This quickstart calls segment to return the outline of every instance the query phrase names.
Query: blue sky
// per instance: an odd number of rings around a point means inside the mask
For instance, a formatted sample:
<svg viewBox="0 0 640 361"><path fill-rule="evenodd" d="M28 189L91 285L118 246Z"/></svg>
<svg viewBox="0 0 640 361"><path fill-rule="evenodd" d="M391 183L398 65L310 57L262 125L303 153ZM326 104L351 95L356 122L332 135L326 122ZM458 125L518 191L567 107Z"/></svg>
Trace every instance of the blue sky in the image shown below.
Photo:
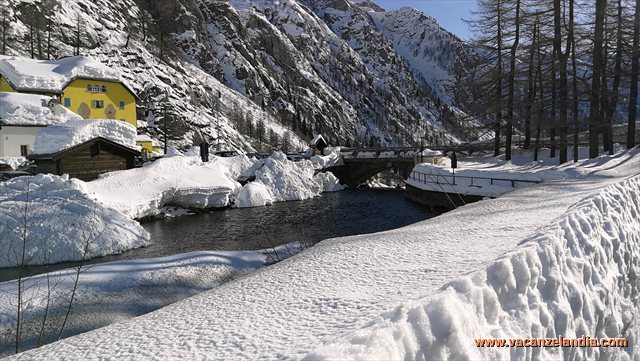
<svg viewBox="0 0 640 361"><path fill-rule="evenodd" d="M435 18L439 22L441 26L457 35L463 39L467 39L471 36L467 26L460 18L471 19L471 11L476 10L476 0L373 0L379 5L387 10L407 6L414 7Z"/></svg>

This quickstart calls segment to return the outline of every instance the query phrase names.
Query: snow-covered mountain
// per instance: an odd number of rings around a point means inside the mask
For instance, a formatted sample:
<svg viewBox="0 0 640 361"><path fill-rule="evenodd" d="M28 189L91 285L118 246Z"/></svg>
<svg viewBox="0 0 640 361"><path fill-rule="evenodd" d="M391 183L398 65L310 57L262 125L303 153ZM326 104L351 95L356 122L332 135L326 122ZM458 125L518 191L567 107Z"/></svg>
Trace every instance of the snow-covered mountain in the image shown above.
<svg viewBox="0 0 640 361"><path fill-rule="evenodd" d="M228 147L266 150L282 145L300 146L315 133L323 133L333 144L362 143L369 145L413 144L423 137L458 140L462 137L455 82L463 67L466 51L461 41L438 26L434 20L414 9L405 8L387 12L368 0L117 0L100 3L88 0L3 0L11 21L8 33L7 54L29 56L33 46L35 57L56 57L72 55L76 39L76 29L80 23L80 54L92 56L119 71L141 98L140 116L147 132L154 137L160 135L159 108L154 116L146 116L151 100L159 104L170 103L170 136L174 145L187 146L202 135L215 142L219 134Z"/></svg>

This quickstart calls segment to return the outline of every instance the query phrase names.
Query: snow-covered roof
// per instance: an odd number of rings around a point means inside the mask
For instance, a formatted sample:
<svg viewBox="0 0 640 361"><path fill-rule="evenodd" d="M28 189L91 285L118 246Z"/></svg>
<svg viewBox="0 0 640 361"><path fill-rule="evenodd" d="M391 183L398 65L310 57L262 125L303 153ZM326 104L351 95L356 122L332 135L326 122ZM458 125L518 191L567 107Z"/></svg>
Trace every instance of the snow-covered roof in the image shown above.
<svg viewBox="0 0 640 361"><path fill-rule="evenodd" d="M143 134L139 135L138 134L135 140L138 142L152 142L153 140L152 138L147 135Z"/></svg>
<svg viewBox="0 0 640 361"><path fill-rule="evenodd" d="M0 74L11 84L13 88L19 91L44 92L56 94L62 92L68 83L78 78L118 82L123 83L118 72L91 58L82 56L67 57L56 60L40 60L14 56L0 56Z"/></svg>
<svg viewBox="0 0 640 361"><path fill-rule="evenodd" d="M64 150L68 149L96 138L104 138L131 149L138 150L141 148L136 144L136 138L137 134L135 127L126 122L110 119L98 119L84 120L72 120L62 123L49 126L39 131L36 135L33 152L32 154L37 155L54 154Z"/></svg>
<svg viewBox="0 0 640 361"><path fill-rule="evenodd" d="M0 92L0 125L7 125L32 126L44 126L81 118L80 116L59 105L57 107L54 114L48 104L52 98L44 95L4 92Z"/></svg>
<svg viewBox="0 0 640 361"><path fill-rule="evenodd" d="M318 144L318 143L321 139L325 144L328 144L324 138L321 134L317 134L310 143L311 146L314 147Z"/></svg>

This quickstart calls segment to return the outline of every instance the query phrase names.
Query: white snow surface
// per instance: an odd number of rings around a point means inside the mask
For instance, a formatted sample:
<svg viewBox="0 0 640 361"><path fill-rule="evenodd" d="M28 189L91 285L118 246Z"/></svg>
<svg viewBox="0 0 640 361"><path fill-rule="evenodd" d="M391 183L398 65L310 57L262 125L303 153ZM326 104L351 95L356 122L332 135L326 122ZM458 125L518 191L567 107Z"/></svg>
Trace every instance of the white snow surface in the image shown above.
<svg viewBox="0 0 640 361"><path fill-rule="evenodd" d="M212 251L193 252L160 258L120 261L98 264L84 265L81 270L70 318L63 337L67 337L144 314L217 286L268 264L269 258L266 250L250 251ZM68 269L31 277L25 280L23 325L24 326L22 348L33 348L47 303L47 284L53 285L49 300L49 329L43 340L50 343L57 335L76 279L76 269ZM15 324L15 302L17 283L10 281L0 283L0 335L10 334ZM294 245L276 247L279 257L286 258L300 249ZM8 355L12 350L4 348L13 341L0 337L0 357Z"/></svg>
<svg viewBox="0 0 640 361"><path fill-rule="evenodd" d="M638 250L640 246L638 219L640 205L639 190L640 151L636 149L612 157L597 159L586 165L592 174L585 178L550 182L504 194L500 198L474 203L417 224L385 232L326 240L297 256L152 313L77 336L19 355L18 359L201 359L333 359L380 359L483 358L526 357L525 352L543 352L542 356L585 359L612 353L614 359L628 359L640 356L633 342L638 339L639 322L630 316L639 312L632 300L637 291ZM511 337L560 336L584 333L592 337L624 335L632 342L630 348L601 350L587 348L534 350L525 349L501 350L473 348L473 337Z"/></svg>
<svg viewBox="0 0 640 361"><path fill-rule="evenodd" d="M604 155L598 160L588 160L588 149L582 146L579 150L580 159L578 163L569 162L562 165L557 165L558 157L551 158L549 149L541 149L538 162L534 162L530 153L524 150L515 150L511 161L505 161L503 156L490 158L481 156L473 157L458 156L458 168L453 171L449 157L444 159L436 165L425 163L416 165L413 170L414 172L405 183L423 190L481 196L495 197L518 188L528 187L540 182L587 177L593 172L592 166L606 159L613 163L617 162ZM569 154L573 153L570 147Z"/></svg>
<svg viewBox="0 0 640 361"><path fill-rule="evenodd" d="M7 164L13 168L14 170L16 169L26 161L26 157L0 157L0 164Z"/></svg>
<svg viewBox="0 0 640 361"><path fill-rule="evenodd" d="M19 177L0 183L0 267L14 267L21 264L23 245L25 252L24 265L34 265L79 260L123 252L123 251L148 245L150 236L137 222L110 208L106 208L86 196L83 182L54 175L41 174L31 177Z"/></svg>
<svg viewBox="0 0 640 361"><path fill-rule="evenodd" d="M53 114L49 107L49 102L52 98L44 95L7 92L0 92L0 123L11 125L39 125L44 126L67 121L73 119L81 119L80 116L59 105L60 116Z"/></svg>
<svg viewBox="0 0 640 361"><path fill-rule="evenodd" d="M137 135L135 127L125 122L111 119L79 119L75 120L70 120L64 123L55 124L42 129L36 135L33 152L33 154L53 154L66 149L71 148L82 143L99 137L103 137L126 147L136 150L140 149L135 140Z"/></svg>
<svg viewBox="0 0 640 361"><path fill-rule="evenodd" d="M177 155L166 157L144 165L143 167L103 174L99 179L86 183L87 192L106 205L115 209L132 218L141 218L158 214L163 206L173 206L202 209L228 206L231 198L242 186L235 180L244 168L249 167L251 162L247 156L241 156L229 158L212 157L210 162L203 163L199 157Z"/></svg>
<svg viewBox="0 0 640 361"><path fill-rule="evenodd" d="M283 152L276 152L259 166L251 168L256 180L245 185L238 194L236 205L240 207L250 207L267 205L276 202L302 200L318 196L324 192L340 191L345 188L332 173L315 173L316 169L320 169L337 161L339 155L331 153L327 156L315 156L310 160L302 160L297 162L289 161Z"/></svg>
<svg viewBox="0 0 640 361"><path fill-rule="evenodd" d="M7 79L16 90L23 90L40 91L50 93L59 93L72 80L78 77L120 82L120 78L119 73L103 64L89 57L79 56L66 57L56 60L41 60L24 57L14 56L0 56L0 74Z"/></svg>
<svg viewBox="0 0 640 361"><path fill-rule="evenodd" d="M251 182L242 187L237 196L236 202L236 206L240 208L255 207L269 205L273 203L273 199L270 193L266 187L262 183L256 182Z"/></svg>

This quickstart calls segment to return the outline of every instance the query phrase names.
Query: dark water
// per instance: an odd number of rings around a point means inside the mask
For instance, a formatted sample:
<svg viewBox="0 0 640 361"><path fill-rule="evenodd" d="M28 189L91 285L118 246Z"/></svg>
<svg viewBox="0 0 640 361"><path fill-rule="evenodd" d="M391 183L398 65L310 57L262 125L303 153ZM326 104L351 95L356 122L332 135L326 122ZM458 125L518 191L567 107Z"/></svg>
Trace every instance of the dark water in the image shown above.
<svg viewBox="0 0 640 361"><path fill-rule="evenodd" d="M168 218L143 224L144 228L150 233L153 244L146 248L131 250L119 255L110 256L93 259L88 263L99 263L118 260L159 257L194 251L213 250L250 250L266 248L281 244L299 241L312 244L328 238L377 232L397 228L433 217L435 214L420 206L405 200L403 190L348 190L343 192L327 193L315 198L302 201L276 203L270 206L227 210L174 218ZM28 273L43 273L51 270L71 267L78 263L68 262L49 266L28 267ZM1 269L0 274L0 281L16 278L17 269Z"/></svg>

